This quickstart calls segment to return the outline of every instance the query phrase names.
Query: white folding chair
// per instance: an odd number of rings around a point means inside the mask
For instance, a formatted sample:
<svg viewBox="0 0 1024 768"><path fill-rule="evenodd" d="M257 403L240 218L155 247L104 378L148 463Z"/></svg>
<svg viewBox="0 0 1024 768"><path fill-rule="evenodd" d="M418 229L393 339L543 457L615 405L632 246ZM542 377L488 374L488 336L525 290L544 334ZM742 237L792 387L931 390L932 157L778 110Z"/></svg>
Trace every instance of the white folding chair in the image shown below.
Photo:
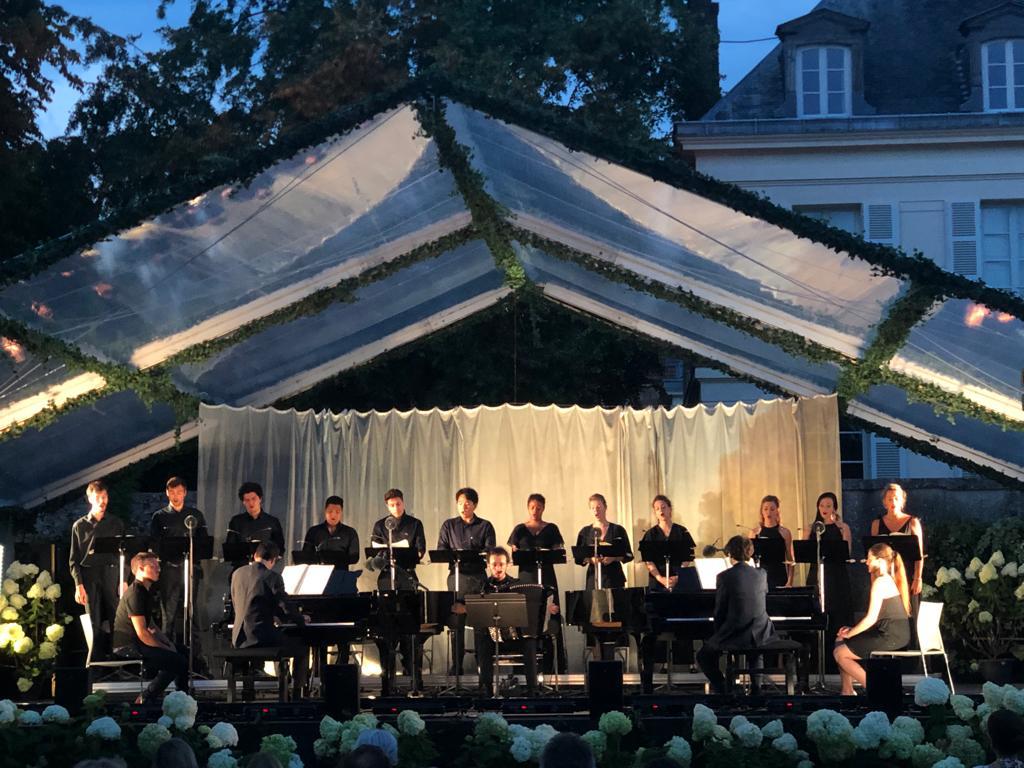
<svg viewBox="0 0 1024 768"><path fill-rule="evenodd" d="M940 602L920 601L916 625L919 649L915 650L910 649L902 651L875 651L871 653L871 657L920 657L924 674L928 677L927 662L927 657L933 655L941 655L944 660L951 693L956 694L948 660L948 656L945 650L940 629L940 620L944 604Z"/></svg>
<svg viewBox="0 0 1024 768"><path fill-rule="evenodd" d="M140 695L144 690L144 681L143 676L144 662L143 658L127 658L102 661L96 661L92 660L94 641L94 634L90 614L84 613L79 616L83 633L87 646L86 669L97 669L128 670L133 667L137 667L136 673L139 679L140 689Z"/></svg>

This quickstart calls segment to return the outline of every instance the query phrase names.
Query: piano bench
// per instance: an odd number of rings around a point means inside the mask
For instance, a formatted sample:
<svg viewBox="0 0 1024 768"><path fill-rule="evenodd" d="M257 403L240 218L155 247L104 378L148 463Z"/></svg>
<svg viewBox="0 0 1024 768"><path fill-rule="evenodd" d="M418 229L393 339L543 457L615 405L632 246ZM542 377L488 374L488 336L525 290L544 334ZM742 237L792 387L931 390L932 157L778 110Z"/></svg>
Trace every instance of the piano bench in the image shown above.
<svg viewBox="0 0 1024 768"><path fill-rule="evenodd" d="M726 656L726 670L725 683L727 692L732 690L736 676L741 673L747 674L751 682L751 693L759 693L760 686L759 677L765 673L782 672L785 676L786 694L792 696L796 693L797 670L797 656L803 652L803 647L799 642L787 640L779 640L768 645L756 647L736 647L723 650ZM782 667L771 668L753 665L757 658L772 654L780 656Z"/></svg>
<svg viewBox="0 0 1024 768"><path fill-rule="evenodd" d="M213 653L214 658L223 659L226 668L227 684L227 703L234 703L236 691L236 676L240 676L243 683L243 697L246 690L255 690L256 665L271 661L278 663L278 685L279 701L284 702L289 700L288 684L290 677L290 662L302 653L307 652L305 648L255 647L240 649L224 649ZM246 671L236 675L236 665L246 666Z"/></svg>

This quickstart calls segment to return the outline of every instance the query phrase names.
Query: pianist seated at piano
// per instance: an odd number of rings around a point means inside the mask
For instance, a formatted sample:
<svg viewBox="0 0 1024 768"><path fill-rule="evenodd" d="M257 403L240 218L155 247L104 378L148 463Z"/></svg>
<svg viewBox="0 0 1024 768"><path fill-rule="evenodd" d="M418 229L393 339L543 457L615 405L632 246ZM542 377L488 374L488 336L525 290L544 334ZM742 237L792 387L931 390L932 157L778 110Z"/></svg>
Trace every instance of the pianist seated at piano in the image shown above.
<svg viewBox="0 0 1024 768"><path fill-rule="evenodd" d="M708 679L712 693L723 693L725 680L720 668L721 655L730 649L769 647L779 640L767 610L768 580L764 570L754 567L750 561L753 555L753 545L750 539L740 534L729 539L724 549L732 566L717 575L714 615L714 632L697 654L698 665Z"/></svg>
<svg viewBox="0 0 1024 768"><path fill-rule="evenodd" d="M510 558L508 551L502 547L496 547L491 549L488 555L488 564L492 575L483 583L483 594L511 592L523 583L508 574ZM510 646L523 654L528 691L531 694L535 693L537 684L537 641L535 637L524 637L514 630L497 630L503 632L501 639L503 651ZM474 630L474 636L477 658L480 668L479 680L482 691L489 696L493 696L493 664L496 642L492 635L496 630L492 628L488 630L478 629Z"/></svg>
<svg viewBox="0 0 1024 768"><path fill-rule="evenodd" d="M313 526L307 531L303 544L303 553L315 553L323 551L346 553L347 564L343 565L336 563L334 568L347 571L349 565L360 561L359 537L356 531L342 522L344 510L342 497L334 495L326 499L323 512L324 522Z"/></svg>
<svg viewBox="0 0 1024 768"><path fill-rule="evenodd" d="M866 685L866 672L860 662L874 651L905 649L910 641L910 592L905 568L901 557L889 545L879 543L869 549L867 559L867 567L871 575L871 588L867 613L856 625L839 629L833 654L840 669L842 695L855 695L853 683Z"/></svg>
<svg viewBox="0 0 1024 768"><path fill-rule="evenodd" d="M232 631L232 646L239 649L252 648L271 648L303 645L297 636L285 634L280 625L285 623L300 626L305 624L305 618L289 604L282 576L272 569L280 557L280 550L275 542L265 541L257 546L252 562L236 570L231 576L231 598L235 613ZM309 660L301 656L296 658L296 667L294 673L296 685L300 687L304 684Z"/></svg>

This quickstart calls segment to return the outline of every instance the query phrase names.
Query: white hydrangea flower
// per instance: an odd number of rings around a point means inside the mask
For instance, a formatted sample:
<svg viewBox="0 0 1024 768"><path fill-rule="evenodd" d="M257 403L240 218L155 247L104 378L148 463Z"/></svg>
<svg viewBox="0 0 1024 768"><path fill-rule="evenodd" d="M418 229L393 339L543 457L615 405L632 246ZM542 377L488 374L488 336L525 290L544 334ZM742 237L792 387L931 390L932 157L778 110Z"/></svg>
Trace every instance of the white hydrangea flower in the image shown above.
<svg viewBox="0 0 1024 768"><path fill-rule="evenodd" d="M27 605L27 598L19 594L10 596L9 601L9 605L19 610L23 608Z"/></svg>
<svg viewBox="0 0 1024 768"><path fill-rule="evenodd" d="M977 617L978 622L983 624L988 623L992 623L993 619L993 615L988 611L981 611Z"/></svg>
<svg viewBox="0 0 1024 768"><path fill-rule="evenodd" d="M44 722L50 723L63 724L70 721L70 713L65 707L54 704L46 707L43 711L41 716Z"/></svg>
<svg viewBox="0 0 1024 768"><path fill-rule="evenodd" d="M732 744L732 736L728 730L728 729L721 725L716 724L712 730L711 736L711 740L716 741L723 745L727 746Z"/></svg>
<svg viewBox="0 0 1024 768"><path fill-rule="evenodd" d="M761 727L762 735L767 739L774 739L780 737L785 732L782 720L776 719L767 723Z"/></svg>
<svg viewBox="0 0 1024 768"><path fill-rule="evenodd" d="M487 712L480 715L477 719L475 725L475 733L479 736L494 736L498 738L503 738L508 732L509 727L507 721L501 715L491 712Z"/></svg>
<svg viewBox="0 0 1024 768"><path fill-rule="evenodd" d="M867 714L854 730L853 738L857 747L864 750L877 749L882 741L892 735L892 728L887 715L883 712L876 711Z"/></svg>
<svg viewBox="0 0 1024 768"><path fill-rule="evenodd" d="M14 560L9 566L4 575L4 579L16 580L22 578L24 574L22 570L22 565L19 560Z"/></svg>
<svg viewBox="0 0 1024 768"><path fill-rule="evenodd" d="M559 733L554 727L548 724L542 724L535 727L529 734L529 740L533 748L532 758L538 761L549 741Z"/></svg>
<svg viewBox="0 0 1024 768"><path fill-rule="evenodd" d="M43 721L41 714L33 710L26 710L21 712L18 721L18 725L29 727L42 725Z"/></svg>
<svg viewBox="0 0 1024 768"><path fill-rule="evenodd" d="M22 572L23 576L33 577L39 574L40 570L38 566L32 563L22 564Z"/></svg>
<svg viewBox="0 0 1024 768"><path fill-rule="evenodd" d="M827 762L841 762L852 756L856 750L856 746L853 740L854 729L847 718L839 713L828 709L814 711L807 719L807 734L816 744L820 757Z"/></svg>
<svg viewBox="0 0 1024 768"><path fill-rule="evenodd" d="M594 756L596 762L600 762L607 748L607 735L599 730L593 729L584 733L581 738L589 745Z"/></svg>
<svg viewBox="0 0 1024 768"><path fill-rule="evenodd" d="M965 577L967 580L971 580L975 579L978 572L983 566L983 564L978 557L973 557L967 567L965 573Z"/></svg>
<svg viewBox="0 0 1024 768"><path fill-rule="evenodd" d="M923 742L925 736L924 727L916 718L905 716L899 716L893 722L892 726L894 731L899 731L908 736L915 745Z"/></svg>
<svg viewBox="0 0 1024 768"><path fill-rule="evenodd" d="M121 737L121 729L119 725L112 717L106 716L93 720L87 728L86 733L87 736L96 736L103 740L112 741L119 741Z"/></svg>
<svg viewBox="0 0 1024 768"><path fill-rule="evenodd" d="M959 694L950 696L950 703L956 716L963 721L968 721L974 717L975 713L974 701L970 697Z"/></svg>
<svg viewBox="0 0 1024 768"><path fill-rule="evenodd" d="M55 643L62 639L65 631L63 626L59 624L53 624L46 627L45 631L45 635L48 641Z"/></svg>
<svg viewBox="0 0 1024 768"><path fill-rule="evenodd" d="M737 715L732 718L728 727L731 734L736 734L738 728L749 724L749 720L743 715Z"/></svg>
<svg viewBox="0 0 1024 768"><path fill-rule="evenodd" d="M533 745L529 739L519 736L512 740L510 746L510 752L514 760L519 763L525 763L531 760L533 755Z"/></svg>
<svg viewBox="0 0 1024 768"><path fill-rule="evenodd" d="M949 698L950 692L948 687L942 679L938 678L926 677L919 681L915 687L914 692L916 706L925 707L935 705L945 705Z"/></svg>
<svg viewBox="0 0 1024 768"><path fill-rule="evenodd" d="M48 570L42 570L35 582L40 588L44 590L54 582Z"/></svg>
<svg viewBox="0 0 1024 768"><path fill-rule="evenodd" d="M14 641L12 647L15 653L21 655L25 654L32 650L34 644L31 638L24 636Z"/></svg>
<svg viewBox="0 0 1024 768"><path fill-rule="evenodd" d="M1000 574L1003 576L1014 578L1018 578L1018 564L1015 562L1009 562L1001 569Z"/></svg>
<svg viewBox="0 0 1024 768"><path fill-rule="evenodd" d="M0 611L0 619L3 619L5 621L16 621L19 615L17 610L13 606L9 606Z"/></svg>
<svg viewBox="0 0 1024 768"><path fill-rule="evenodd" d="M24 677L19 677L16 682L16 687L20 693L27 693L31 689L33 684L31 679Z"/></svg>
<svg viewBox="0 0 1024 768"><path fill-rule="evenodd" d="M238 762L233 756L230 750L226 749L212 753L207 760L207 768L237 768Z"/></svg>
<svg viewBox="0 0 1024 768"><path fill-rule="evenodd" d="M339 754L337 744L323 737L315 739L313 746L315 756L321 760L326 761L330 758L334 758Z"/></svg>
<svg viewBox="0 0 1024 768"><path fill-rule="evenodd" d="M616 710L612 710L601 715L598 726L601 731L609 735L626 735L631 731L633 726L631 721L626 715L621 712Z"/></svg>
<svg viewBox="0 0 1024 768"><path fill-rule="evenodd" d="M939 591L927 583L923 583L921 590L921 597L926 599L935 596Z"/></svg>
<svg viewBox="0 0 1024 768"><path fill-rule="evenodd" d="M38 653L41 660L46 660L55 658L57 654L57 649L54 643L48 641L44 641L39 645L39 649Z"/></svg>
<svg viewBox="0 0 1024 768"><path fill-rule="evenodd" d="M1003 698L1006 692L1003 687L991 682L985 682L982 687L982 693L984 698L984 702L992 709L998 709L1002 707Z"/></svg>
<svg viewBox="0 0 1024 768"><path fill-rule="evenodd" d="M963 583L964 579L961 573L958 569L954 567L947 568L947 576L948 582L958 582Z"/></svg>
<svg viewBox="0 0 1024 768"><path fill-rule="evenodd" d="M304 768L304 765L298 753L293 752L289 757L288 764L284 768Z"/></svg>
<svg viewBox="0 0 1024 768"><path fill-rule="evenodd" d="M1000 550L996 550L990 555L989 563L997 568L1001 568L1006 562L1003 554Z"/></svg>
<svg viewBox="0 0 1024 768"><path fill-rule="evenodd" d="M17 716L17 706L9 699L0 700L0 724L14 723Z"/></svg>
<svg viewBox="0 0 1024 768"><path fill-rule="evenodd" d="M942 751L930 744L922 744L913 747L911 758L913 768L929 768L945 757Z"/></svg>
<svg viewBox="0 0 1024 768"><path fill-rule="evenodd" d="M1014 590L1014 595L1018 601L1024 601L1024 581Z"/></svg>
<svg viewBox="0 0 1024 768"><path fill-rule="evenodd" d="M711 737L714 728L717 724L717 718L712 710L703 704L695 704L692 719L692 737L695 742L701 742Z"/></svg>
<svg viewBox="0 0 1024 768"><path fill-rule="evenodd" d="M912 756L915 746L915 744L911 737L904 731L898 730L893 730L888 738L883 741L879 748L879 756L884 759L907 760Z"/></svg>
<svg viewBox="0 0 1024 768"><path fill-rule="evenodd" d="M198 710L198 705L196 700L183 691L176 691L167 695L163 700L162 710L164 714L172 719L175 727L181 730L187 730L193 727Z"/></svg>
<svg viewBox="0 0 1024 768"><path fill-rule="evenodd" d="M173 726L174 722L172 718L166 715L162 715L157 721L157 723L168 729Z"/></svg>
<svg viewBox="0 0 1024 768"><path fill-rule="evenodd" d="M378 727L379 723L378 718L372 712L365 712L355 715L351 722L356 723L365 728L369 728L374 729Z"/></svg>
<svg viewBox="0 0 1024 768"><path fill-rule="evenodd" d="M60 598L62 593L61 588L59 584L52 584L46 588L45 593L46 599L51 600L56 600Z"/></svg>
<svg viewBox="0 0 1024 768"><path fill-rule="evenodd" d="M805 759L798 762L796 768L814 768L814 764L809 760Z"/></svg>
<svg viewBox="0 0 1024 768"><path fill-rule="evenodd" d="M207 744L214 750L219 750L228 747L234 747L238 745L239 735L236 729L232 724L225 722L217 722L210 730L206 737Z"/></svg>
<svg viewBox="0 0 1024 768"><path fill-rule="evenodd" d="M759 727L749 722L744 725L739 726L735 733L737 739L743 747L755 749L761 746L763 740L763 736Z"/></svg>
<svg viewBox="0 0 1024 768"><path fill-rule="evenodd" d="M1017 714L1024 714L1024 690L1020 690L1010 685L1008 690L1005 691L1002 703L1003 708L1014 712Z"/></svg>
<svg viewBox="0 0 1024 768"><path fill-rule="evenodd" d="M681 736L674 736L664 745L667 749L666 756L677 763L683 768L689 768L692 760L692 749L690 744Z"/></svg>
<svg viewBox="0 0 1024 768"><path fill-rule="evenodd" d="M151 723L146 725L138 735L137 744L140 752L147 758L152 759L161 745L172 738L172 735L167 728L157 723Z"/></svg>
<svg viewBox="0 0 1024 768"><path fill-rule="evenodd" d="M18 593L19 589L17 582L7 577L2 583L2 592L9 597Z"/></svg>
<svg viewBox="0 0 1024 768"><path fill-rule="evenodd" d="M425 728L425 723L417 712L410 710L405 710L399 713L397 720L398 731L402 734L412 736L418 736Z"/></svg>
<svg viewBox="0 0 1024 768"><path fill-rule="evenodd" d="M999 576L999 572L997 568L993 563L989 562L982 567L978 573L978 579L982 584L986 584L998 578Z"/></svg>
<svg viewBox="0 0 1024 768"><path fill-rule="evenodd" d="M772 747L783 754L791 755L796 752L798 745L796 738L792 734L785 733L775 738L771 743Z"/></svg>
<svg viewBox="0 0 1024 768"><path fill-rule="evenodd" d="M328 715L322 718L319 727L319 732L321 737L327 741L335 744L340 740L342 725L341 723Z"/></svg>
<svg viewBox="0 0 1024 768"><path fill-rule="evenodd" d="M40 599L44 597L45 593L45 589L41 587L37 584L33 584L28 590L26 594L28 599Z"/></svg>

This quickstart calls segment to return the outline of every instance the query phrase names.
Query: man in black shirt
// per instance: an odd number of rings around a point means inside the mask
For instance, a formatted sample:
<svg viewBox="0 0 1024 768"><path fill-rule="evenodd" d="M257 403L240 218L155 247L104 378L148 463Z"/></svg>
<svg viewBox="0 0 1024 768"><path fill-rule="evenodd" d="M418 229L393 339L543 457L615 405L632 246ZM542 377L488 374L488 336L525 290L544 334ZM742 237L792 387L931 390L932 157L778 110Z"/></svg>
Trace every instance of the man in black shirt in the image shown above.
<svg viewBox="0 0 1024 768"><path fill-rule="evenodd" d="M474 513L480 499L474 488L466 487L458 490L455 496L459 515L443 522L440 530L437 549L453 551L476 550L483 554L496 546L495 530L490 522L479 517ZM483 556L460 563L458 590L455 584L455 563L449 564L447 587L449 591L456 591L457 602L451 619L453 668L449 674L463 674L463 660L465 649L465 634L466 618L462 598L466 593L480 594L487 574Z"/></svg>
<svg viewBox="0 0 1024 768"><path fill-rule="evenodd" d="M150 526L150 535L156 547L165 539L188 537L189 531L186 522L189 517L196 518L192 533L196 538L208 536L204 517L199 510L185 505L187 490L186 482L179 477L171 477L164 487L169 504L152 515ZM184 568L184 554L172 556L164 556L162 560L162 571L157 591L157 599L160 607L163 632L175 642L181 642L183 634L183 610L185 577ZM197 563L193 569L196 578L201 578L201 570Z"/></svg>
<svg viewBox="0 0 1024 768"><path fill-rule="evenodd" d="M238 491L238 497L246 510L230 518L225 543L232 544L247 542L256 542L273 541L277 546L279 552L284 552L285 546L283 531L279 520L265 512L262 507L263 489L257 482L243 482ZM231 563L235 568L245 565L246 561L242 560Z"/></svg>
<svg viewBox="0 0 1024 768"><path fill-rule="evenodd" d="M311 527L306 534L303 546L304 552L317 552L325 550L333 552L342 552L346 554L347 563L343 565L335 564L336 569L347 571L348 566L360 560L359 540L357 532L352 528L342 523L343 509L343 499L338 496L331 496L326 499L324 510L324 522Z"/></svg>
<svg viewBox="0 0 1024 768"><path fill-rule="evenodd" d="M422 522L406 513L403 492L397 488L386 491L384 498L389 514L375 523L371 537L374 546L387 545L390 528L391 542L413 549L417 554L417 558L421 558L427 549ZM405 674L413 677L413 690L418 692L421 686L422 668L422 639L403 636L400 641ZM394 684L395 656L399 641L377 640L382 666L382 689L385 695L390 695ZM414 567L406 569L397 566L393 586L399 590L414 590L419 584ZM379 558L382 562L378 583L378 590L384 591L392 589L392 580L386 549L381 549Z"/></svg>
<svg viewBox="0 0 1024 768"><path fill-rule="evenodd" d="M160 579L160 561L154 553L142 552L133 557L131 563L134 581L127 589L119 602L114 623L114 646L116 656L142 656L147 668L157 670L157 674L144 693L137 699L135 703L149 703L155 700L173 680L178 691L188 691L188 663L183 646L176 646L155 624L152 610L155 603L153 585Z"/></svg>
<svg viewBox="0 0 1024 768"><path fill-rule="evenodd" d="M72 527L69 560L69 568L76 587L75 601L84 606L90 617L94 636L93 659L103 659L111 651L110 636L118 603L117 555L93 553L95 539L124 535L124 524L119 518L105 514L109 499L106 484L97 480L87 486L86 493L90 506L89 513L75 521Z"/></svg>
<svg viewBox="0 0 1024 768"><path fill-rule="evenodd" d="M496 547L489 550L488 561L492 575L483 584L483 593L505 593L522 583L508 574L507 570L510 559L508 552L502 547ZM492 636L493 630L478 629L474 629L474 635L477 657L480 667L479 683L487 695L493 696L493 665L496 643ZM526 672L528 692L535 693L537 682L537 639L532 637L515 639L502 637L503 646L512 641L523 654Z"/></svg>

